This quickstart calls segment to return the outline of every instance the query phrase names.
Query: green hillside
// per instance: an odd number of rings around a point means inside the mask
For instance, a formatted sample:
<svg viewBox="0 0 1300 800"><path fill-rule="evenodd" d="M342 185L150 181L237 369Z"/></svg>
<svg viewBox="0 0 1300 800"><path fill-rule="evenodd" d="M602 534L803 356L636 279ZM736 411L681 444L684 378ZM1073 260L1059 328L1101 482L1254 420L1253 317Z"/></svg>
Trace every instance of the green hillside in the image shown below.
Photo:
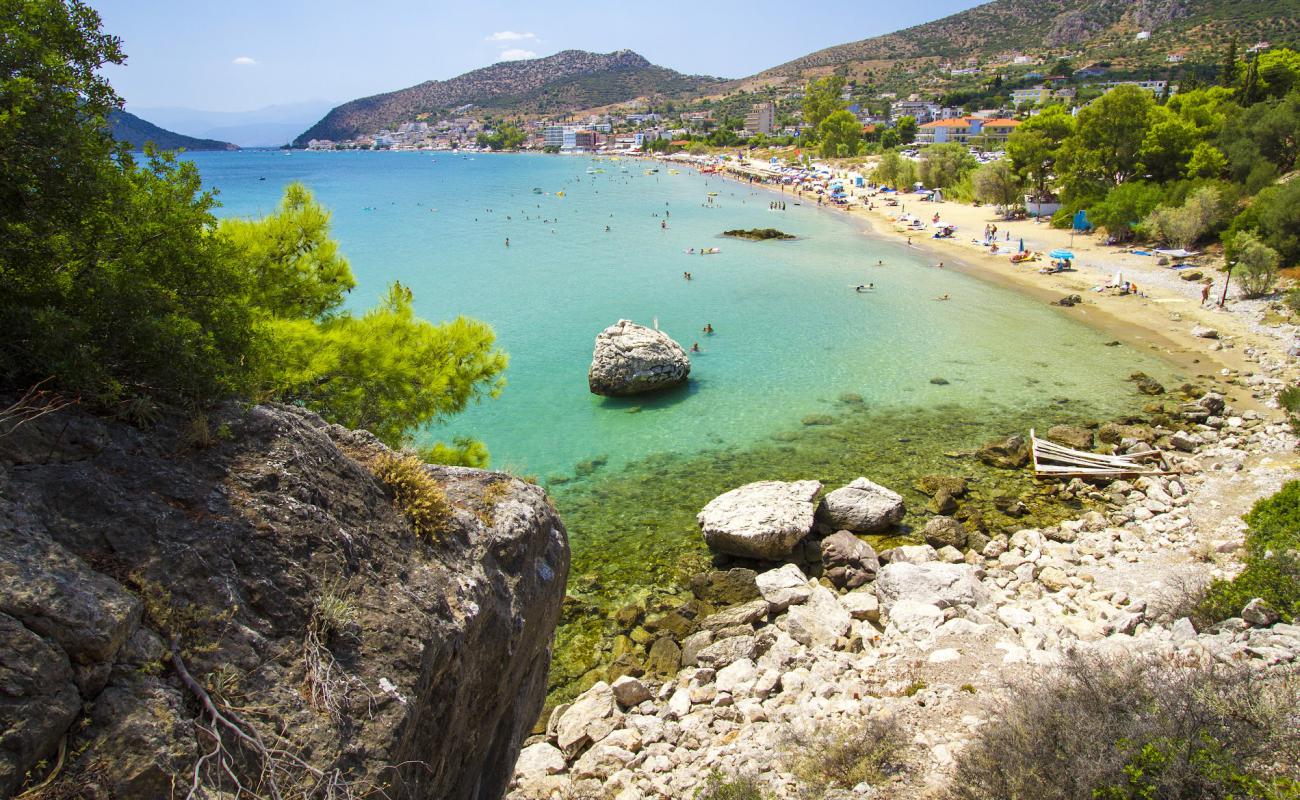
<svg viewBox="0 0 1300 800"><path fill-rule="evenodd" d="M147 142L165 150L184 149L190 151L235 150L239 149L237 145L217 140L196 138L176 133L162 128L125 111L117 110L109 115L110 135L116 140L128 143L135 150L141 150Z"/></svg>

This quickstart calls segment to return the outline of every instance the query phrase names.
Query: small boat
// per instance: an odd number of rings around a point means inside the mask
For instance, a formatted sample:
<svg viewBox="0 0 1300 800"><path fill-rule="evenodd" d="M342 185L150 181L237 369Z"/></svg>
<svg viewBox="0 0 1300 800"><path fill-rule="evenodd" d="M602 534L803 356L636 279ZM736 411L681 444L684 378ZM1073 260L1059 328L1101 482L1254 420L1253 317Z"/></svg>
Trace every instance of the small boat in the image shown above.
<svg viewBox="0 0 1300 800"><path fill-rule="evenodd" d="M534 187L531 193L539 195L544 194L543 188L538 187Z"/></svg>

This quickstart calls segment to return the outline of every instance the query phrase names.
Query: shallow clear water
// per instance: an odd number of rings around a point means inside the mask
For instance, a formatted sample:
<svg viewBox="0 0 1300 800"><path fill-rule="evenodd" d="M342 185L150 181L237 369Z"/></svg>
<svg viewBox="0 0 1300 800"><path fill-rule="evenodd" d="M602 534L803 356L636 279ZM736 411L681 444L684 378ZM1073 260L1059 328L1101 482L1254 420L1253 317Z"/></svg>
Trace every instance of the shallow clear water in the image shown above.
<svg viewBox="0 0 1300 800"><path fill-rule="evenodd" d="M588 472L593 458L606 472L663 453L687 456L712 449L754 444L828 410L845 393L859 394L871 409L904 411L951 403L963 409L1028 408L1066 397L1100 414L1124 407L1133 397L1123 377L1138 368L1162 376L1168 368L1128 348L1104 347L1105 338L1044 304L966 276L926 265L917 251L863 235L864 223L787 199L786 212L769 211L773 194L686 170L645 175L645 163L568 157L402 153L194 153L207 184L219 188L225 216L271 211L287 181L303 180L334 213L334 229L360 283L348 301L356 309L371 306L393 279L414 289L418 313L435 320L465 314L491 323L511 360L502 397L477 405L428 438L470 434L487 442L495 465L546 479ZM685 346L700 342L688 388L652 398L612 401L588 393L586 375L595 334L621 317L659 326ZM794 242L724 240L723 229L774 226L800 237ZM722 247L719 255L686 255L686 248ZM859 294L852 287L869 281L876 291ZM707 322L717 331L712 337L700 333Z"/></svg>

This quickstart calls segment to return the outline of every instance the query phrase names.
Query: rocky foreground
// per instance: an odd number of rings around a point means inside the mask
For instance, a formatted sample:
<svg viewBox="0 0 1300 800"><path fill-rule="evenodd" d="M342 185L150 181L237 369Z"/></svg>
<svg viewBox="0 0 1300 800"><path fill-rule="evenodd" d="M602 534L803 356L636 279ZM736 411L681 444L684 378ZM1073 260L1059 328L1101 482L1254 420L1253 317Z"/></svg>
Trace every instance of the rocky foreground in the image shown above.
<svg viewBox="0 0 1300 800"><path fill-rule="evenodd" d="M1182 654L1267 669L1300 661L1300 626L1281 624L1267 608L1248 606L1240 616L1199 632L1185 615L1190 586L1230 573L1245 530L1239 515L1294 475L1297 440L1288 425L1253 411L1237 412L1218 394L1182 407L1182 430L1151 430L1168 447L1176 474L1092 486L1077 480L1062 488L1097 508L1060 525L967 542L967 552L943 543L943 530L926 531L933 542L877 553L850 533L837 533L821 543L839 579L810 580L797 563L729 573L732 584L752 581L751 599L707 617L681 647L679 673L663 681L626 675L598 684L551 714L544 734L529 738L516 766L511 798L678 798L691 796L713 771L755 777L778 797L799 797L800 786L783 755L793 737L875 716L894 717L908 734L905 767L880 786L860 786L844 796L925 797L941 790L959 751L1015 681L1052 667L1071 649ZM704 534L728 552L769 556L789 548L789 529L805 527L800 501L811 508L816 489L796 483L758 489L774 503L769 511L748 511L771 535L739 543L725 531L726 514L737 498L724 495L699 517ZM886 489L864 480L841 490L837 520L867 530L896 513ZM1121 451L1146 448L1144 441L1125 437L1116 443ZM1261 376L1249 384L1261 388L1277 379Z"/></svg>
<svg viewBox="0 0 1300 800"><path fill-rule="evenodd" d="M498 798L505 791L519 747L543 707L550 650L569 565L564 527L541 489L498 473L400 460L370 434L342 429L294 407L226 405L209 416L133 426L69 408L0 435L0 798L43 784L35 798L279 797ZM437 488L411 499L418 482Z"/></svg>

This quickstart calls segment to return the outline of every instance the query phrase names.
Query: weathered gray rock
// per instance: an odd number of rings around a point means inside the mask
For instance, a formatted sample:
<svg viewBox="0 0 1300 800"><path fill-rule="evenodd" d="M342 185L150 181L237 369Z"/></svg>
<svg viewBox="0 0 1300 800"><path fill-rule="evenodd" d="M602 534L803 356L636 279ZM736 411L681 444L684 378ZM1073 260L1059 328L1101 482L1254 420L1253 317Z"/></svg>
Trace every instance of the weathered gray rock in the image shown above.
<svg viewBox="0 0 1300 800"><path fill-rule="evenodd" d="M820 482L813 480L792 482L766 481L752 483L729 491L709 502L697 516L706 544L715 551L743 557L764 560L778 560L787 556L814 528L816 506L812 501L821 488Z"/></svg>
<svg viewBox="0 0 1300 800"><path fill-rule="evenodd" d="M791 605L806 601L811 591L807 578L797 565L787 564L779 568L761 573L755 579L762 597L775 612L783 611Z"/></svg>
<svg viewBox="0 0 1300 800"><path fill-rule="evenodd" d="M668 676L676 673L680 666L681 656L681 650L678 644L672 639L668 637L661 637L654 641L646 657L644 665L647 674L658 676Z"/></svg>
<svg viewBox="0 0 1300 800"><path fill-rule="evenodd" d="M983 596L983 591L972 566L934 562L919 564L901 562L888 564L883 568L875 583L877 597L886 614L898 600L907 599L944 608L959 605L977 606Z"/></svg>
<svg viewBox="0 0 1300 800"><path fill-rule="evenodd" d="M959 521L952 517L946 516L938 516L928 520L922 532L923 537L928 545L937 549L945 547L963 548L967 541L967 534Z"/></svg>
<svg viewBox="0 0 1300 800"><path fill-rule="evenodd" d="M338 768L358 783L384 784L390 798L439 797L468 800L504 794L520 747L543 708L551 645L569 568L565 529L540 488L494 473L455 467L424 468L448 502L436 530L417 533L373 465L392 454L371 435L328 425L314 414L286 406L230 406L209 410L209 425L229 432L204 449L185 444L189 418L165 416L148 432L72 408L31 421L0 441L0 755L0 796L7 796L37 760L48 758L66 733L69 753L52 794L63 795L92 781L101 795L133 800L166 796L211 744L194 734L195 699L173 675L167 639L177 634L185 667L199 679L222 668L239 677L239 702L268 710L253 721L268 738L286 721L285 746L327 772ZM337 716L301 692L303 638L324 599L349 609L325 642L338 660Z"/></svg>
<svg viewBox="0 0 1300 800"><path fill-rule="evenodd" d="M1267 627L1277 622L1281 617L1277 610L1261 598L1252 598L1243 609L1240 615L1244 621L1255 627Z"/></svg>
<svg viewBox="0 0 1300 800"><path fill-rule="evenodd" d="M684 349L664 333L626 320L620 320L597 335L589 376L589 388L592 393L607 396L623 396L655 391L681 384L689 378L690 362Z"/></svg>
<svg viewBox="0 0 1300 800"><path fill-rule="evenodd" d="M860 476L847 485L831 492L825 497L819 510L822 518L832 527L859 533L872 533L884 531L901 522L905 513L905 504L902 495Z"/></svg>
<svg viewBox="0 0 1300 800"><path fill-rule="evenodd" d="M713 642L714 632L707 630L701 630L689 636L681 642L681 663L683 667L695 666L698 662L698 656L701 651Z"/></svg>
<svg viewBox="0 0 1300 800"><path fill-rule="evenodd" d="M1192 335L1199 338L1214 339L1219 339L1219 332L1215 329L1199 325L1193 327L1191 331Z"/></svg>
<svg viewBox="0 0 1300 800"><path fill-rule="evenodd" d="M880 568L880 563L876 553L870 544L858 538L845 529L826 537L821 544L821 553L825 576L838 588L856 588L874 579Z"/></svg>
<svg viewBox="0 0 1300 800"><path fill-rule="evenodd" d="M834 646L838 638L846 635L852 623L852 619L833 593L823 586L818 586L813 589L809 598L804 604L791 607L786 619L790 636L800 643L810 647L819 645Z"/></svg>
<svg viewBox="0 0 1300 800"><path fill-rule="evenodd" d="M596 744L581 756L574 764L571 770L572 775L577 778L591 778L604 779L621 769L635 758L635 754L621 747L608 744Z"/></svg>
<svg viewBox="0 0 1300 800"><path fill-rule="evenodd" d="M879 617L879 602L872 587L866 587L858 590L849 592L840 598L840 603L853 619L862 620L877 621Z"/></svg>
<svg viewBox="0 0 1300 800"><path fill-rule="evenodd" d="M888 551L890 563L910 563L919 564L938 560L938 555L935 548L928 544L923 545L904 545Z"/></svg>
<svg viewBox="0 0 1300 800"><path fill-rule="evenodd" d="M714 632L735 626L752 624L765 617L769 612L769 606L766 600L760 599L724 610L708 617L702 623L702 628Z"/></svg>
<svg viewBox="0 0 1300 800"><path fill-rule="evenodd" d="M602 739L618 727L623 718L617 707L615 695L611 686L601 680L577 698L564 713L557 726L557 743L564 753L571 756L580 751L585 745Z"/></svg>
<svg viewBox="0 0 1300 800"><path fill-rule="evenodd" d="M697 664L709 667L721 667L743 658L751 658L756 654L757 642L755 636L734 636L716 641L702 649L697 656Z"/></svg>
<svg viewBox="0 0 1300 800"><path fill-rule="evenodd" d="M932 634L943 622L943 611L936 605L903 598L893 605L888 612L888 623L901 632L914 635L923 634Z"/></svg>

